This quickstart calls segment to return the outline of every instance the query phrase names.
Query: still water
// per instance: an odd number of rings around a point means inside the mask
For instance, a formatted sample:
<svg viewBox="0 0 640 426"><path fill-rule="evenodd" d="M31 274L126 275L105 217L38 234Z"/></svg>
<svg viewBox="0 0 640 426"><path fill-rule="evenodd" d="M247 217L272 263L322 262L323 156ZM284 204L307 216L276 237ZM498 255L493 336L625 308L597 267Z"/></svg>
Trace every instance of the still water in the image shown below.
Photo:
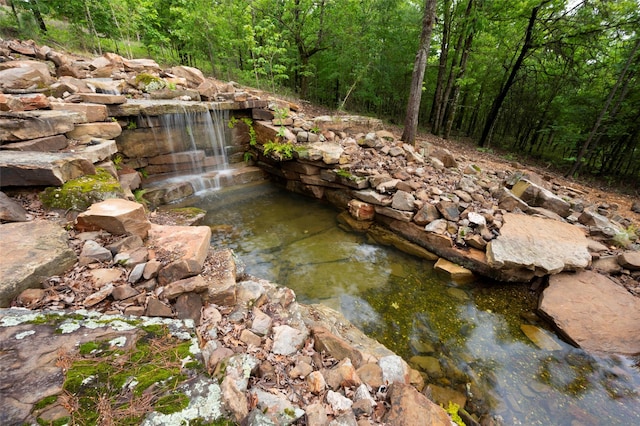
<svg viewBox="0 0 640 426"><path fill-rule="evenodd" d="M202 196L193 205L207 210L206 222L213 230L213 246L231 248L245 264L248 273L293 289L301 303L323 303L340 311L359 328L403 357L414 367L427 375L427 383L456 390L468 397L467 410L479 414L488 413L500 418L507 425L640 425L640 358L615 356L600 357L574 348L555 336L535 314L537 296L525 285L504 285L479 281L462 287L434 274L433 264L373 243L365 235L342 231L336 220L338 211L332 207L289 192L270 184L260 184L233 190L223 190ZM521 325L535 325L548 335L550 347L542 350L524 335Z"/></svg>

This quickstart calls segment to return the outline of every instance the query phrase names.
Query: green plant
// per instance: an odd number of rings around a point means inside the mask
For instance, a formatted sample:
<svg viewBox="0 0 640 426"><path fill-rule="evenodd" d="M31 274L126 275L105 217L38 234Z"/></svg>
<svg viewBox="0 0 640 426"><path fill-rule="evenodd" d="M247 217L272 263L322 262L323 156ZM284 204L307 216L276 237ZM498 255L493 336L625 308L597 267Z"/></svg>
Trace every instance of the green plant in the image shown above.
<svg viewBox="0 0 640 426"><path fill-rule="evenodd" d="M348 171L344 169L338 169L336 170L335 171L336 175L342 178L348 179L351 180L355 179L355 176L353 175Z"/></svg>
<svg viewBox="0 0 640 426"><path fill-rule="evenodd" d="M286 108L281 108L277 106L276 105L274 109L275 115L274 113L276 119L283 120L289 117L289 110Z"/></svg>
<svg viewBox="0 0 640 426"><path fill-rule="evenodd" d="M447 407L443 407L447 413L451 418L452 421L459 426L466 426L464 422L458 413L459 412L460 406L457 404L453 402L449 402L448 406Z"/></svg>
<svg viewBox="0 0 640 426"><path fill-rule="evenodd" d="M625 248L632 244L632 242L638 240L638 229L634 225L630 225L630 226L616 233L612 240L615 245L622 248Z"/></svg>
<svg viewBox="0 0 640 426"><path fill-rule="evenodd" d="M476 151L484 153L493 153L493 150L491 148L485 147L478 147L477 146Z"/></svg>
<svg viewBox="0 0 640 426"><path fill-rule="evenodd" d="M129 130L133 130L137 129L137 123L135 121L131 121L127 124L126 129Z"/></svg>
<svg viewBox="0 0 640 426"><path fill-rule="evenodd" d="M244 162L249 163L256 160L255 154L249 151L247 151L243 154L243 158Z"/></svg>
<svg viewBox="0 0 640 426"><path fill-rule="evenodd" d="M320 128L316 125L314 125L310 130L310 132L316 134L320 133Z"/></svg>
<svg viewBox="0 0 640 426"><path fill-rule="evenodd" d="M247 117L244 117L239 120L235 117L230 117L228 124L229 129L234 129L238 122L244 123L248 128L249 138L250 138L249 142L250 146L255 146L257 143L257 135L251 119Z"/></svg>
<svg viewBox="0 0 640 426"><path fill-rule="evenodd" d="M144 167L137 169L137 170L145 180L146 179L149 177L149 174L145 167L144 169Z"/></svg>
<svg viewBox="0 0 640 426"><path fill-rule="evenodd" d="M112 161L117 171L122 169L122 163L124 159L123 155L118 153L113 156Z"/></svg>
<svg viewBox="0 0 640 426"><path fill-rule="evenodd" d="M277 157L282 160L288 160L293 158L294 146L291 142L278 142L270 141L264 144L264 155L271 155Z"/></svg>
<svg viewBox="0 0 640 426"><path fill-rule="evenodd" d="M135 196L135 201L141 204L146 208L144 209L148 208L148 204L149 204L148 200L144 198L144 195L149 191L146 189L137 189L133 192L134 198Z"/></svg>

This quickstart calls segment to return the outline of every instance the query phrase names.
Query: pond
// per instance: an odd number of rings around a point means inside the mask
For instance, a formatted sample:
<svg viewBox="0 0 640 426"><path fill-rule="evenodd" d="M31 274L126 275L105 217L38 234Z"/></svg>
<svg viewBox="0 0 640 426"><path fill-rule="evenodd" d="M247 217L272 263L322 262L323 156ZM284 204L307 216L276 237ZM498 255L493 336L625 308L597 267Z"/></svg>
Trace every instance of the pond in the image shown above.
<svg viewBox="0 0 640 426"><path fill-rule="evenodd" d="M300 303L322 303L340 311L368 335L384 344L426 375L426 382L438 387L454 389L467 397L467 410L477 414L490 413L509 425L621 425L640 424L640 358L589 354L562 341L535 314L537 295L529 286L479 281L461 287L435 273L432 263L368 241L367 235L343 231L336 220L338 212L334 207L286 191L272 184L260 184L233 190L223 190L202 195L193 205L207 211L206 222L213 230L213 246L231 248L245 264L248 273L294 289ZM537 331L547 337L547 349L539 349L523 332L522 325L538 327Z"/></svg>

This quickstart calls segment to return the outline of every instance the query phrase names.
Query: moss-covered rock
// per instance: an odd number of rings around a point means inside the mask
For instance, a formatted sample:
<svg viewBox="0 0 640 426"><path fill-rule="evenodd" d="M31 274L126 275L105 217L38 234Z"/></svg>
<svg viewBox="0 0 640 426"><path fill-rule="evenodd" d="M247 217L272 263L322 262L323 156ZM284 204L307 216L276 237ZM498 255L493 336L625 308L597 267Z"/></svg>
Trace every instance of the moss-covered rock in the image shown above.
<svg viewBox="0 0 640 426"><path fill-rule="evenodd" d="M98 168L95 175L86 175L79 178L68 181L61 187L51 187L47 188L39 195L42 202L46 207L80 211L85 210L94 203L105 200L109 198L124 198L124 192L118 180L116 179L104 169Z"/></svg>

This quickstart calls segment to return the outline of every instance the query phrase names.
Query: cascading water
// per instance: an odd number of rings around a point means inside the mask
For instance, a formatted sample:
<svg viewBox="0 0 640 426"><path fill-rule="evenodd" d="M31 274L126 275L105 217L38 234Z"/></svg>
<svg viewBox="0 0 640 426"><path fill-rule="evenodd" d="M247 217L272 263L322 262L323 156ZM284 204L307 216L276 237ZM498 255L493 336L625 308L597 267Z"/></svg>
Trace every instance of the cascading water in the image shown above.
<svg viewBox="0 0 640 426"><path fill-rule="evenodd" d="M221 185L221 178L230 170L225 147L225 130L229 115L229 111L216 109L188 110L185 106L181 106L183 112L163 114L158 116L147 116L142 118L148 127L152 129L156 142L162 140L170 149L170 153L149 159L148 169L158 175L163 183L189 182L193 189L194 193L219 189Z"/></svg>

